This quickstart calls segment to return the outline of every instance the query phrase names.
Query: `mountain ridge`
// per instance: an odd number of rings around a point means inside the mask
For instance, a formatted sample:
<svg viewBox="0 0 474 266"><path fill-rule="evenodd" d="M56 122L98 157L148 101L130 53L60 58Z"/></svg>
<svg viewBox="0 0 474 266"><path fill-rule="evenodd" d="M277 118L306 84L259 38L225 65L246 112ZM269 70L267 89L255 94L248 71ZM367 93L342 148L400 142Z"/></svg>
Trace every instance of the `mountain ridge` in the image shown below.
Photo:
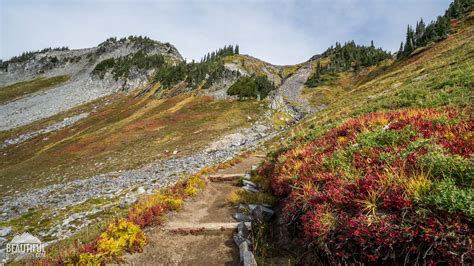
<svg viewBox="0 0 474 266"><path fill-rule="evenodd" d="M10 84L0 89L16 89L10 101L0 104L0 173L3 182L0 187L1 207L0 226L11 226L15 232L28 230L56 248L76 237L93 249L87 256L95 256L97 231L109 226L111 220L128 217L127 223L148 224L150 217L140 217L141 212L161 220L161 206L149 198L162 200L161 193L171 186L172 193L195 194L199 191L181 178L200 170L206 176L207 166L218 164L252 150L268 154L266 162L251 178L271 198L271 193L283 199L290 190L293 196L302 191L318 192L314 184L323 184L324 178L305 183L307 177L301 169L319 176L321 169L347 169L354 161L348 157L356 148L357 158L374 154L366 151L378 145L402 144L409 138L421 134L423 129L413 132L408 127L394 133L400 125L387 120L408 117L417 123L430 123L452 129L451 111L463 119L461 141L469 141L470 136L466 132L466 114L455 110L469 110L472 99L473 74L472 63L474 16L472 12L453 24L450 34L415 50L406 57L396 59L379 51L373 46L358 46L351 42L331 48L331 52L296 65L276 66L253 57L236 53L236 47L227 46L206 56L199 62L184 62L178 51L163 43L155 49L153 39L134 37L130 40L111 38L75 58L66 49L39 54L9 69L15 73L0 73L1 84ZM316 237L334 227L331 211L324 208L313 210L311 219L298 221L305 224L306 236ZM320 167L312 155L335 148L342 148L333 154ZM31 80L13 84L9 80L35 77L41 70L44 78L34 79L37 90L24 88ZM439 133L438 138L449 142L459 137L451 131ZM383 259L375 249L355 259ZM294 254L303 251L318 258L314 249L298 246ZM378 199L368 214L377 216L393 210L376 211ZM51 108L59 99L70 101L69 105ZM371 200L363 194L354 209ZM72 258L80 261L81 251L72 248ZM232 194L234 203L251 199ZM426 159L447 158L448 152ZM287 199L292 204L307 195ZM370 157L366 164L370 166L379 159ZM255 253L264 257L268 252L255 249ZM430 152L439 152L438 147L427 146ZM131 44L134 38L144 43L135 46ZM171 201L178 207L182 197ZM86 53L95 55L89 63ZM64 66L77 66L67 72ZM452 147L462 151L459 142ZM422 140L417 140L416 145L426 145ZM301 190L293 191L292 182ZM305 206L312 208L311 198ZM361 170L351 172L354 178ZM277 227L274 232L289 229ZM352 253L344 251L344 256L350 257ZM53 80L59 73L63 79Z"/></svg>

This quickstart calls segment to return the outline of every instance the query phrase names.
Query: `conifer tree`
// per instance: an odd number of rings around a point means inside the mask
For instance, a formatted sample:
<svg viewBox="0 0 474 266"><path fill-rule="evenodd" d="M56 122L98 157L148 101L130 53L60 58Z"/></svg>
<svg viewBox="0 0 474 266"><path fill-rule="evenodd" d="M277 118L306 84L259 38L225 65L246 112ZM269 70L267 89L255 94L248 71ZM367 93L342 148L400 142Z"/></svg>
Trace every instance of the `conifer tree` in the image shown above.
<svg viewBox="0 0 474 266"><path fill-rule="evenodd" d="M319 83L321 80L321 65L319 60L318 59L317 64L315 76L316 79Z"/></svg>
<svg viewBox="0 0 474 266"><path fill-rule="evenodd" d="M426 27L426 26L422 18L421 18L419 22L418 21L416 26L415 33L415 46L422 45L422 38L425 33Z"/></svg>
<svg viewBox="0 0 474 266"><path fill-rule="evenodd" d="M400 47L397 53L397 59L402 58L403 54L403 42L401 42Z"/></svg>
<svg viewBox="0 0 474 266"><path fill-rule="evenodd" d="M405 45L404 50L404 55L408 56L409 55L413 52L415 48L414 43L414 33L412 28L409 24L407 28L407 29Z"/></svg>

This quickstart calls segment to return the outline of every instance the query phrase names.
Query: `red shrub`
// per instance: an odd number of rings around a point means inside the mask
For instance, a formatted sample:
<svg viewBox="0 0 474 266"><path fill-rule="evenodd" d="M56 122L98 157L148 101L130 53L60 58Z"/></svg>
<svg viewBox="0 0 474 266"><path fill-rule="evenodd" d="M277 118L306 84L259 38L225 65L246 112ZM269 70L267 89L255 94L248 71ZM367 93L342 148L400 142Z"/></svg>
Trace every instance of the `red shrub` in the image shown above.
<svg viewBox="0 0 474 266"><path fill-rule="evenodd" d="M472 222L462 215L454 214L447 215L434 208L416 203L407 197L404 184L407 180L390 181L394 178L405 178L418 170L417 159L428 152L427 147L420 147L406 153L409 143L394 144L381 147L367 147L358 150L354 149L359 133L374 130L399 131L410 125L416 133L409 141L414 141L421 137L430 139L432 144L438 144L448 152L471 158L474 151L472 136L474 125L470 112L445 108L440 110L425 109L405 110L388 113L371 113L349 120L340 126L329 131L322 137L279 155L273 162L265 164L258 169L259 174L267 176L271 181L271 186L275 195L282 197L282 218L291 233L302 240L305 245L325 248L323 254L327 254L327 247L334 256L330 261L351 262L364 261L382 263L388 261L411 264L416 263L434 264L439 263L457 264L461 262L472 263ZM328 172L323 162L334 157L334 152L345 150L346 158L337 158L336 165L349 165L353 169L346 173L347 167Z"/></svg>

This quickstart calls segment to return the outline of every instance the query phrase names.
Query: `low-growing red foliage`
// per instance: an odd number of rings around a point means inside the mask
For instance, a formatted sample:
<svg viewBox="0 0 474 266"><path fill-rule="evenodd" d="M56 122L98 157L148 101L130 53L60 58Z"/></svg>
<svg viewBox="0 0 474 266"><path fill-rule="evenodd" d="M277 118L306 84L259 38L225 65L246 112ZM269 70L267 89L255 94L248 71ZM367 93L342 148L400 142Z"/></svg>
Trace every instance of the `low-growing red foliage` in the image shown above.
<svg viewBox="0 0 474 266"><path fill-rule="evenodd" d="M273 193L282 198L282 218L292 234L318 254L327 254L329 249L332 255L328 261L352 262L383 262L408 263L446 264L473 263L473 222L471 217L461 213L449 213L424 202L413 196L424 193L422 183L416 183L416 177L431 170L420 164L420 158L434 151L451 156L459 156L472 161L474 146L473 130L474 126L471 110L443 109L414 109L385 113L370 113L350 120L331 130L318 139L305 143L279 154L274 161L263 164L258 170L260 174L270 178ZM435 182L444 176L433 176L427 182Z"/></svg>

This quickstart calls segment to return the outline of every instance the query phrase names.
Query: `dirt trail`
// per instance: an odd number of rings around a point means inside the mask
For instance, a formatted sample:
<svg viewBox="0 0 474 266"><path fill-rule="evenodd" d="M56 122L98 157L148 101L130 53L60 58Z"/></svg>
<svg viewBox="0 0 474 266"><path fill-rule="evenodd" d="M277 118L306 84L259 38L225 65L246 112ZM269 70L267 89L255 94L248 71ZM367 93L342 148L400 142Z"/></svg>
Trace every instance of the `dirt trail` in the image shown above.
<svg viewBox="0 0 474 266"><path fill-rule="evenodd" d="M227 182L208 182L206 188L193 200L185 203L182 211L168 216L168 222L163 226L151 229L146 232L149 242L145 247L143 253L130 254L125 257L126 263L132 265L239 265L239 252L232 238L234 229L238 223L232 218L235 210L226 204L226 197L235 187L233 183ZM230 168L219 170L217 174L237 174L244 173L262 161L260 157L250 156ZM176 231L181 229L196 228L202 228L206 231L187 234Z"/></svg>

